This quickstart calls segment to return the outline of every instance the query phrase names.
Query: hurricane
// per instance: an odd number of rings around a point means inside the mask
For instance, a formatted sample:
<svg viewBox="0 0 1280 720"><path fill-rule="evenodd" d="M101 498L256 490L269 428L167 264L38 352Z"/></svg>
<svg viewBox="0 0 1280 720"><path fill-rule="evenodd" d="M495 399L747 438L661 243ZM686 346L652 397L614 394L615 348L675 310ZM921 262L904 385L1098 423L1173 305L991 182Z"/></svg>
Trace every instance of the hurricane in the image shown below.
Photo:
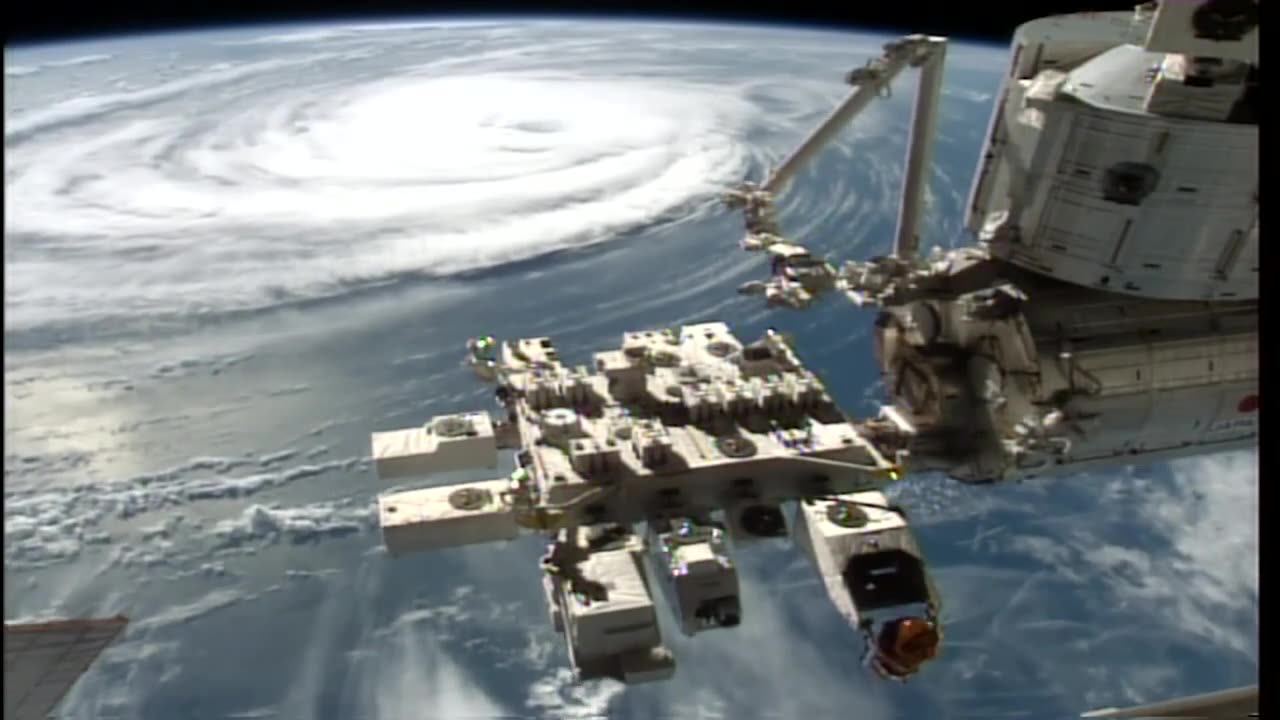
<svg viewBox="0 0 1280 720"><path fill-rule="evenodd" d="M168 78L143 83L125 64L100 57L98 64L114 68L101 87L42 107L8 107L6 130L7 328L19 328L243 311L323 297L406 278L448 277L599 243L659 222L684 223L724 212L718 194L747 178L762 176L841 95L838 70L824 66L811 43L776 48L787 57L763 74L736 76L737 56L673 41L667 36L544 22L523 30L469 28L465 41L438 27L382 27L215 43L222 53L204 62L188 57L170 65ZM878 211L893 193L892 166L877 152L870 162L850 163L837 184L791 208L809 224ZM848 158L860 137L875 137L878 112L869 114L831 153ZM42 69L8 67L6 83L38 85ZM850 58L878 53L874 43L847 48Z"/></svg>

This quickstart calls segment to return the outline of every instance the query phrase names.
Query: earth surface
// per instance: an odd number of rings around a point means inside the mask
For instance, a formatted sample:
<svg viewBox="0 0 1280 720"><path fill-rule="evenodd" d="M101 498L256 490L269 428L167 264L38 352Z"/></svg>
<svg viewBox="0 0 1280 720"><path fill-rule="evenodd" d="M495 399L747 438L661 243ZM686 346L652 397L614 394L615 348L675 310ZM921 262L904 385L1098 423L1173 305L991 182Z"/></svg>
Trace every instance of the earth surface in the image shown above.
<svg viewBox="0 0 1280 720"><path fill-rule="evenodd" d="M872 413L879 395L865 312L833 300L805 313L769 311L734 287L768 273L760 257L737 251L741 219L718 204L718 192L777 163L846 93L842 74L877 54L887 37L776 28L557 20L256 28L5 49L5 619L126 613L131 626L66 699L66 718L864 718L1068 718L1086 709L1251 683L1257 675L1257 470L1253 451L995 487L969 487L934 477L909 477L892 494L908 507L945 599L945 652L912 684L882 685L858 667L861 642L840 620L803 557L785 542L739 551L746 616L740 628L684 639L662 615L680 670L670 682L627 688L613 681L573 683L562 642L549 625L538 582L539 538L391 560L382 549L372 509L381 486L369 465L369 432L415 425L436 414L489 406L490 394L459 362L466 337L552 335L570 361L616 345L623 331L721 319L750 341L771 324L788 333L849 412ZM871 256L889 250L912 90L908 74L802 174L780 203L787 232L837 259ZM951 45L923 244L964 245L960 211L1006 59L1004 48Z"/></svg>

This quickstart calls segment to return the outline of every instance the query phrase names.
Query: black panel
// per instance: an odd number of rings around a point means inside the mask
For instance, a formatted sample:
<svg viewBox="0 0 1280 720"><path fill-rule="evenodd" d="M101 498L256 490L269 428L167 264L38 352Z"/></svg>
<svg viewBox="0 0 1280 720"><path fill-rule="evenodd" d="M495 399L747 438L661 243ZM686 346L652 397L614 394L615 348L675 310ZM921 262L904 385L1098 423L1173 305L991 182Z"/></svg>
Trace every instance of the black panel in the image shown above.
<svg viewBox="0 0 1280 720"><path fill-rule="evenodd" d="M916 558L902 550L896 549L856 556L849 560L843 573L845 583L859 611L875 610L914 603L925 603L929 601L928 587L923 566Z"/></svg>
<svg viewBox="0 0 1280 720"><path fill-rule="evenodd" d="M1220 42L1227 41L1238 41L1259 25L1259 10L1257 0L1210 0L1196 9L1191 20L1194 34L1197 38Z"/></svg>
<svg viewBox="0 0 1280 720"><path fill-rule="evenodd" d="M1155 168L1144 163L1132 162L1120 162L1106 169L1102 188L1103 198L1109 202L1128 205L1138 205L1155 190L1159 180L1159 173Z"/></svg>

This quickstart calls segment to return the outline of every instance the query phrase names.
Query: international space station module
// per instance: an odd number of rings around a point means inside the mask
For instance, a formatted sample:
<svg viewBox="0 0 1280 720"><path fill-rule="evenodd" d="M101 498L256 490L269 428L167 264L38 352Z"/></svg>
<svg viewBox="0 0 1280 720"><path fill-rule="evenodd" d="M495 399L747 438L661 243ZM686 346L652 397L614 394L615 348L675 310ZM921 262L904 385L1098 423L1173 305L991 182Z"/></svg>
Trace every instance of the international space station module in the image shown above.
<svg viewBox="0 0 1280 720"><path fill-rule="evenodd" d="M400 480L473 467L496 467L500 450L514 453L516 471L509 477L391 493L377 499L384 544L392 554L508 539L530 530L551 539L542 563L546 603L580 677L612 676L631 683L669 676L675 666L659 630L653 590L666 597L685 635L735 626L752 612L741 601L731 547L789 534L813 563L838 611L866 638L868 666L882 676L905 680L937 654L941 642L940 599L905 515L881 491L904 474L936 470L962 482L989 483L1254 445L1258 428L1258 4L1246 0L1170 1L1126 11L1039 18L1017 29L966 207L971 246L919 253L920 225L946 52L945 38L913 35L888 43L882 56L847 74L854 91L765 181L733 189L725 198L746 213L744 247L771 257L769 278L741 288L775 305L804 309L828 294L878 309L874 349L890 400L874 418L849 418L780 333L743 343L722 322L626 333L619 348L594 354L591 366L567 366L548 338L471 341L468 360L495 387L500 411L438 417L418 427L373 434L373 455L380 478ZM919 71L894 249L888 256L834 266L786 235L775 217L773 199L815 153L908 67ZM789 524L782 508L796 505Z"/></svg>

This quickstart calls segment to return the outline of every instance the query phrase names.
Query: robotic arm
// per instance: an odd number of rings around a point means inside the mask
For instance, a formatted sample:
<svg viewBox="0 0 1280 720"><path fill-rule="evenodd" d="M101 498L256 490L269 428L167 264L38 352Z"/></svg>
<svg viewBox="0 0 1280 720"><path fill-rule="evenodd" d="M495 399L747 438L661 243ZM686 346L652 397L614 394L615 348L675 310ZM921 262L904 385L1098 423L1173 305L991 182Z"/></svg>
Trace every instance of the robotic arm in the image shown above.
<svg viewBox="0 0 1280 720"><path fill-rule="evenodd" d="M907 67L920 68L921 72L913 115L893 257L907 259L916 256L918 244L918 224L931 154L946 46L945 38L921 35L911 35L886 44L883 55L850 72L846 79L855 89L770 175L762 185L746 183L725 195L726 203L744 209L747 233L742 245L747 250L767 249L780 244L796 245L785 240L774 217L773 199L800 170L876 97L885 95L896 77ZM770 282L780 282L786 279L776 275Z"/></svg>

